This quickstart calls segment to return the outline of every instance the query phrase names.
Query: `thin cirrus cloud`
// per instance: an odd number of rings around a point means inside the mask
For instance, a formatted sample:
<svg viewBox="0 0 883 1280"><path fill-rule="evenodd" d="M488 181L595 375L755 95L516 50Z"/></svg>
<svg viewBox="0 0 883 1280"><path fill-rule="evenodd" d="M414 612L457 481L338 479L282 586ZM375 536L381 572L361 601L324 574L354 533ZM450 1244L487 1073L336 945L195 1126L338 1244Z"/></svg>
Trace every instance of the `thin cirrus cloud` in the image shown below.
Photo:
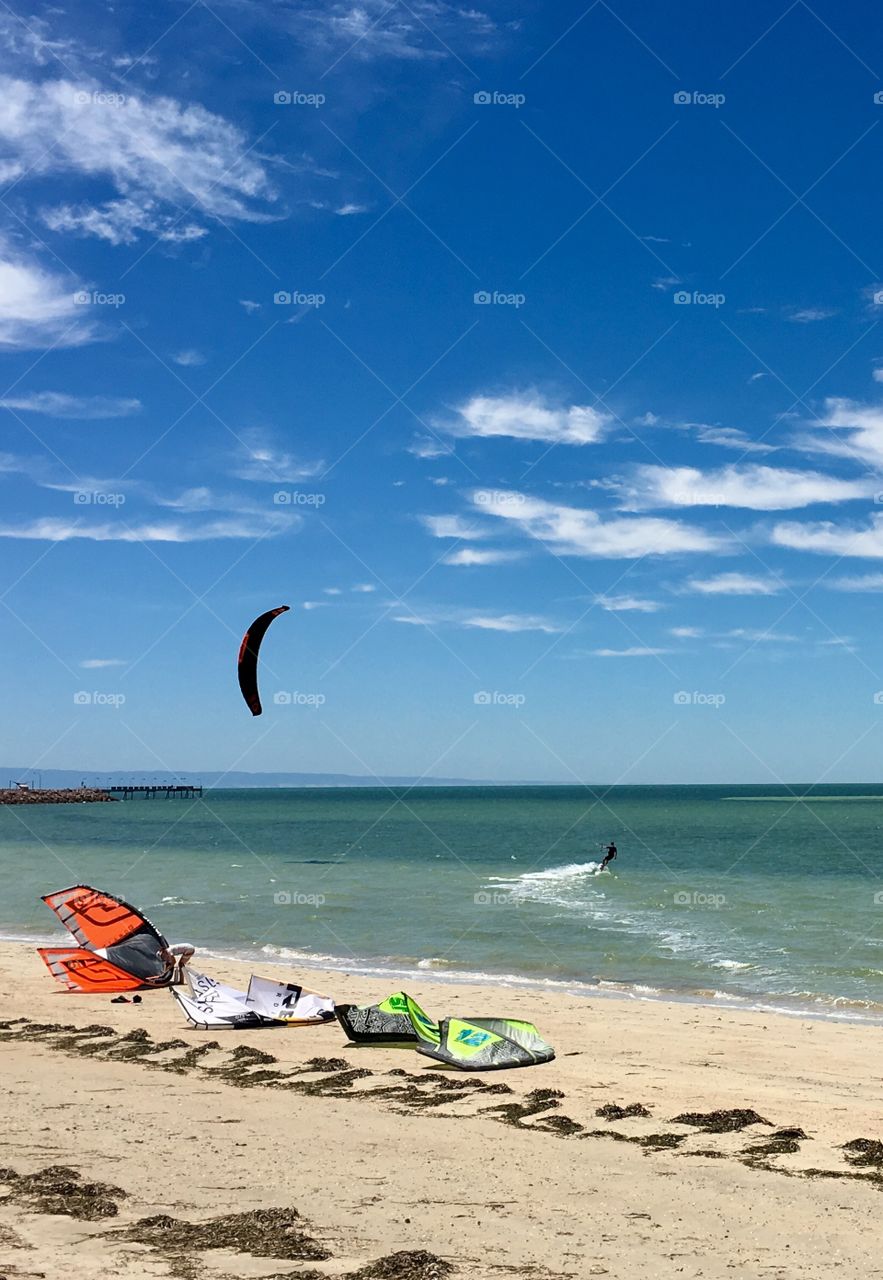
<svg viewBox="0 0 883 1280"><path fill-rule="evenodd" d="M52 272L0 241L0 348L36 349L48 347L78 346L93 340L96 335L96 327L87 307L76 304L75 295L76 283Z"/></svg>
<svg viewBox="0 0 883 1280"><path fill-rule="evenodd" d="M883 406L866 404L843 398L828 398L825 402L823 415L809 425L809 429L795 440L796 446L812 452L848 458L883 468Z"/></svg>
<svg viewBox="0 0 883 1280"><path fill-rule="evenodd" d="M127 665L126 660L113 658L109 659L96 659L84 659L78 664L81 669L96 670L123 666Z"/></svg>
<svg viewBox="0 0 883 1280"><path fill-rule="evenodd" d="M35 413L62 419L93 420L111 419L130 416L139 412L143 406L137 398L94 396L78 396L62 393L45 391L18 395L8 395L0 399L0 408L21 412Z"/></svg>
<svg viewBox="0 0 883 1280"><path fill-rule="evenodd" d="M661 656L671 651L664 648L645 646L633 646L621 649L601 648L590 651L591 656L606 658L636 658Z"/></svg>
<svg viewBox="0 0 883 1280"><path fill-rule="evenodd" d="M686 585L686 591L708 596L768 596L775 595L783 589L784 584L775 578L755 576L738 572L729 572L702 579L692 578Z"/></svg>
<svg viewBox="0 0 883 1280"><path fill-rule="evenodd" d="M433 537L442 539L475 540L489 537L491 531L481 527L473 521L468 521L457 515L451 514L429 515L419 517L420 521L424 527Z"/></svg>
<svg viewBox="0 0 883 1280"><path fill-rule="evenodd" d="M165 237L191 239L202 233L192 221L179 224L181 204L208 218L262 221L269 217L268 207L277 195L260 160L249 154L249 140L239 128L201 106L146 94L113 94L93 80L30 80L0 74L0 137L5 155L0 172L6 181L68 173L112 184L116 197L98 204L67 205L42 211L45 222L56 229L94 235L116 244L133 242L143 230Z"/></svg>
<svg viewBox="0 0 883 1280"><path fill-rule="evenodd" d="M441 563L450 566L484 566L508 563L521 559L522 553L513 551L466 547L452 552L443 558Z"/></svg>
<svg viewBox="0 0 883 1280"><path fill-rule="evenodd" d="M241 446L230 473L234 478L261 483L294 483L319 476L325 469L325 463L320 460L306 462L296 457L283 447L277 444L267 432L257 429L246 429L238 433Z"/></svg>
<svg viewBox="0 0 883 1280"><path fill-rule="evenodd" d="M822 503L837 503L870 498L880 487L880 482L871 477L856 479L843 479L819 472L777 468L755 464L733 464L709 472L691 467L671 467L648 465L636 467L627 480L617 483L623 508L631 510L716 506L764 511L795 509Z"/></svg>
<svg viewBox="0 0 883 1280"><path fill-rule="evenodd" d="M456 437L509 438L553 444L583 445L596 443L602 439L611 417L588 406L557 407L535 392L497 396L477 395L457 406L452 417L434 422L436 427Z"/></svg>
<svg viewBox="0 0 883 1280"><path fill-rule="evenodd" d="M699 528L672 519L645 517L604 519L595 511L552 503L516 492L481 490L472 494L472 502L485 514L501 518L522 533L544 544L555 554L604 559L636 559L645 557L725 550L729 544L726 540Z"/></svg>
<svg viewBox="0 0 883 1280"><path fill-rule="evenodd" d="M863 575L849 576L833 580L826 580L825 585L830 589L843 592L868 593L883 592L883 572Z"/></svg>
<svg viewBox="0 0 883 1280"><path fill-rule="evenodd" d="M492 18L481 10L449 4L442 0L413 0L407 5L388 4L386 0L361 0L357 5L348 0L335 0L325 5L289 7L284 2L273 7L274 21L290 13L299 39L308 31L312 46L329 50L344 48L350 57L361 61L396 60L407 62L440 61L461 57L455 50L478 52L490 49L496 41L498 29Z"/></svg>
<svg viewBox="0 0 883 1280"><path fill-rule="evenodd" d="M457 609L431 608L393 616L393 622L430 628L444 625L453 627L514 634L525 632L538 632L546 634L559 634L564 628L548 618L538 615L514 613L498 614Z"/></svg>
<svg viewBox="0 0 883 1280"><path fill-rule="evenodd" d="M61 517L42 517L16 524L0 523L0 538L57 543L78 540L98 542L145 543L186 543L233 539L251 539L282 534L297 528L301 521L296 514L273 513L264 517L254 516L235 516L203 521L142 520L129 524L121 518L92 523Z"/></svg>
<svg viewBox="0 0 883 1280"><path fill-rule="evenodd" d="M865 527L839 525L833 522L782 522L773 527L770 539L774 545L792 550L845 557L868 558L883 558L883 514L873 516Z"/></svg>
<svg viewBox="0 0 883 1280"><path fill-rule="evenodd" d="M599 595L595 602L604 610L610 612L632 612L651 613L656 612L665 607L659 602L637 597L624 595L618 596Z"/></svg>

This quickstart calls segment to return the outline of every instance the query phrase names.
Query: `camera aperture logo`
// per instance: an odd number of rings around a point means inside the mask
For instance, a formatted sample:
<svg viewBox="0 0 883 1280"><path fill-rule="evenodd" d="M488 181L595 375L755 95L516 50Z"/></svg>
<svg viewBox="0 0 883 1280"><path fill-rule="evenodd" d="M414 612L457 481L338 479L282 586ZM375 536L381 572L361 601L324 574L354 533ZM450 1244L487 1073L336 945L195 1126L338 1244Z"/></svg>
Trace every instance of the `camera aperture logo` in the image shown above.
<svg viewBox="0 0 883 1280"><path fill-rule="evenodd" d="M111 707L117 710L125 704L126 698L124 694L118 693L108 693L97 691L79 690L73 696L73 703L78 706L90 706Z"/></svg>
<svg viewBox="0 0 883 1280"><path fill-rule="evenodd" d="M709 706L717 709L724 705L727 697L721 693L710 693L698 691L691 691L681 690L674 694L673 699L674 704L678 706Z"/></svg>
<svg viewBox="0 0 883 1280"><path fill-rule="evenodd" d="M495 690L491 691L482 690L474 693L472 702L477 706L502 706L519 708L523 707L526 701L525 695L519 693L507 692Z"/></svg>
<svg viewBox="0 0 883 1280"><path fill-rule="evenodd" d="M297 490L279 490L274 493L273 500L275 505L309 506L317 508L323 506L326 501L326 494L316 492L304 492Z"/></svg>
<svg viewBox="0 0 883 1280"><path fill-rule="evenodd" d="M701 891L681 890L673 893L673 903L677 906L700 907L719 910L726 905L726 895Z"/></svg>
<svg viewBox="0 0 883 1280"><path fill-rule="evenodd" d="M473 102L477 105L499 105L513 107L517 110L525 104L526 96L521 93L509 93L498 91L491 91L484 90L473 93Z"/></svg>
<svg viewBox="0 0 883 1280"><path fill-rule="evenodd" d="M316 708L323 706L326 701L326 696L322 693L294 691L283 691L276 691L273 696L274 705L281 706L309 707Z"/></svg>
<svg viewBox="0 0 883 1280"><path fill-rule="evenodd" d="M326 297L323 293L292 290L279 290L274 293L273 300L275 305L302 306L318 308L326 303Z"/></svg>
<svg viewBox="0 0 883 1280"><path fill-rule="evenodd" d="M275 105L320 107L324 105L327 99L324 93L280 90L274 93L273 100Z"/></svg>
<svg viewBox="0 0 883 1280"><path fill-rule="evenodd" d="M726 96L722 93L710 93L699 91L686 91L682 90L674 92L673 97L674 104L679 106L690 105L709 106L718 109L726 103Z"/></svg>
<svg viewBox="0 0 883 1280"><path fill-rule="evenodd" d="M512 894L499 891L484 890L476 893L473 897L474 905L481 907L513 907L518 908L521 904L521 899Z"/></svg>
<svg viewBox="0 0 883 1280"><path fill-rule="evenodd" d="M73 294L73 301L75 305L89 305L119 307L125 304L127 298L121 293L107 293L97 290L80 290Z"/></svg>
<svg viewBox="0 0 883 1280"><path fill-rule="evenodd" d="M707 293L697 290L691 291L679 290L674 293L673 300L675 305L685 305L710 306L716 309L724 305L727 297L722 293Z"/></svg>
<svg viewBox="0 0 883 1280"><path fill-rule="evenodd" d="M526 295L519 292L508 293L499 291L478 290L473 294L473 301L475 305L510 306L517 310L526 303Z"/></svg>

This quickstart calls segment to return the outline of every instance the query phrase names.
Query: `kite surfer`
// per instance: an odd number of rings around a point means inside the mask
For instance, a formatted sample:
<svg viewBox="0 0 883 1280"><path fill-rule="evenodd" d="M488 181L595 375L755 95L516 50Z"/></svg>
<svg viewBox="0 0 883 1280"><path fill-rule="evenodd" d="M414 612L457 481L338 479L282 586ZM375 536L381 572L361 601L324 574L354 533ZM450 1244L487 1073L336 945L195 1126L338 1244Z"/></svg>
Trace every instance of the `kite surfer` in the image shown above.
<svg viewBox="0 0 883 1280"><path fill-rule="evenodd" d="M614 841L611 841L606 848L605 855L598 872L606 870L608 866L617 856L618 852Z"/></svg>

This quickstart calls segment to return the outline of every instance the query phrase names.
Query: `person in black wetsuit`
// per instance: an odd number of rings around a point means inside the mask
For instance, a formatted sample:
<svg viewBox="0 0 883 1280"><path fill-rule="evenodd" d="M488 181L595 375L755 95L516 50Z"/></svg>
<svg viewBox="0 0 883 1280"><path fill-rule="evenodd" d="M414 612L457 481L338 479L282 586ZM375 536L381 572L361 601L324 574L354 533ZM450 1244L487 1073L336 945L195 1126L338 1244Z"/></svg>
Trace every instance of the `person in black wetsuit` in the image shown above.
<svg viewBox="0 0 883 1280"><path fill-rule="evenodd" d="M615 844L612 840L606 848L605 856L598 871L602 871L607 868L609 863L613 861L617 856L618 851Z"/></svg>

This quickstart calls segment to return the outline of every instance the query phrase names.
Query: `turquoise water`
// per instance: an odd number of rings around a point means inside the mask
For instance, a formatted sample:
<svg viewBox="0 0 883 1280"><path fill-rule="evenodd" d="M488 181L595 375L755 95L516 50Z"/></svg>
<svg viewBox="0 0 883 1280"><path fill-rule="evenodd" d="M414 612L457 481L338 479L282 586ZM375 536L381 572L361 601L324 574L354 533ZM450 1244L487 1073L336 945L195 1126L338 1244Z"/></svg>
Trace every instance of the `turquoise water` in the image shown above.
<svg viewBox="0 0 883 1280"><path fill-rule="evenodd" d="M208 951L346 968L536 982L645 996L673 995L861 1018L883 1015L883 786L817 787L818 795L799 802L782 787L563 787L209 791L201 802L142 800L103 805L0 808L0 934L18 938L61 937L38 895L80 881L108 889L141 906L171 941L189 941ZM612 874L595 875L601 844L614 837L621 852Z"/></svg>

